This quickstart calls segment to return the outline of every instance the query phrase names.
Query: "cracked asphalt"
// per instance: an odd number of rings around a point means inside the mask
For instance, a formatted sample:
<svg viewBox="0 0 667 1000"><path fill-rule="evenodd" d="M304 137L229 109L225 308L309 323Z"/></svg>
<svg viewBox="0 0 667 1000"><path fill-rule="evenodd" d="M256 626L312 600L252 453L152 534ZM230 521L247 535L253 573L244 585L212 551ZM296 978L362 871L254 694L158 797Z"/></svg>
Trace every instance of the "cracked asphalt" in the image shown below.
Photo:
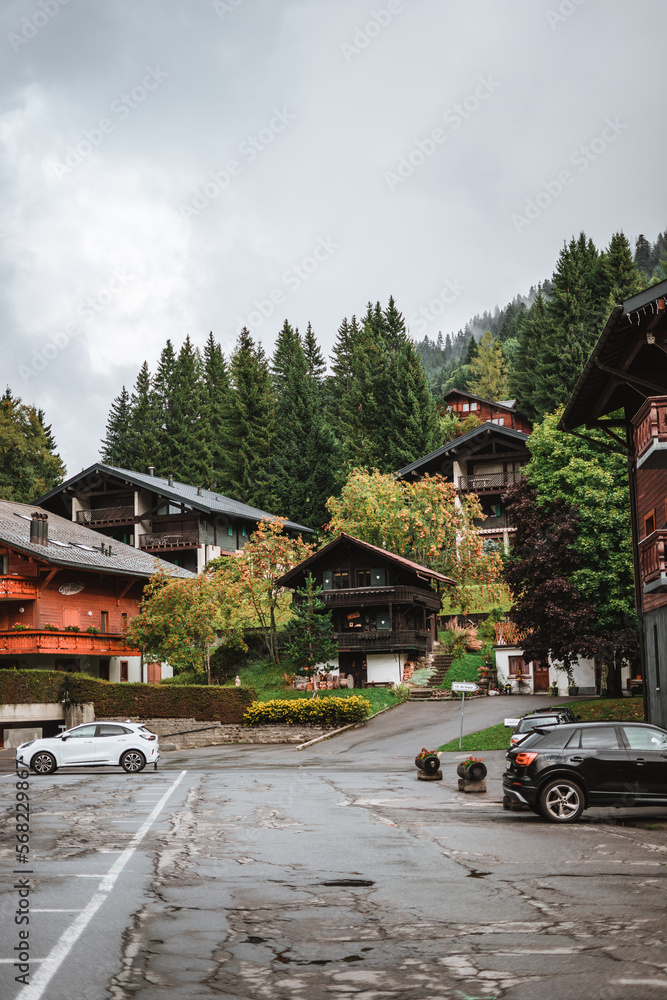
<svg viewBox="0 0 667 1000"><path fill-rule="evenodd" d="M458 706L449 703L406 704L358 729L299 752L288 746L213 747L165 754L158 769L131 776L117 769L70 771L30 779L31 837L30 986L15 983L12 956L17 940L13 826L3 821L3 937L0 990L3 1000L55 1000L235 998L394 998L398 1000L590 998L667 998L667 953L664 930L667 865L667 809L590 809L576 826L558 828L529 813L505 813L501 806L502 752L483 754L490 767L487 795L463 795L456 790L456 753L445 761L443 782L417 782L413 758L422 745L433 747L458 734ZM517 713L517 698L476 700L466 707L466 732ZM15 782L9 773L0 780L4 807L10 804ZM522 712L550 701L530 698Z"/></svg>

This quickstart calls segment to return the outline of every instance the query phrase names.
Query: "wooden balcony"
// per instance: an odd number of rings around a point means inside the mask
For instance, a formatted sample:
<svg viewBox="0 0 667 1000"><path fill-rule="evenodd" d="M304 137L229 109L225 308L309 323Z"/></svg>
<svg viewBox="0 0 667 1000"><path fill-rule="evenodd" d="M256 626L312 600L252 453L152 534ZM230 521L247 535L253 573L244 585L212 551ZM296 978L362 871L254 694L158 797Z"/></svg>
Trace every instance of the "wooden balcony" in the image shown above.
<svg viewBox="0 0 667 1000"><path fill-rule="evenodd" d="M5 600L35 600L38 594L38 586L37 582L18 577L10 576L0 576L0 601Z"/></svg>
<svg viewBox="0 0 667 1000"><path fill-rule="evenodd" d="M667 469L667 396L648 397L632 419L633 427L634 450L637 460L637 467L648 469Z"/></svg>
<svg viewBox="0 0 667 1000"><path fill-rule="evenodd" d="M459 477L457 488L461 493L491 494L505 492L509 486L522 480L523 476L521 472L507 472L509 473L481 474Z"/></svg>
<svg viewBox="0 0 667 1000"><path fill-rule="evenodd" d="M520 648L528 633L527 630L518 629L512 622L500 622L494 624L495 636L496 640L495 644L499 646L511 646Z"/></svg>
<svg viewBox="0 0 667 1000"><path fill-rule="evenodd" d="M322 597L327 607L363 607L372 605L407 604L415 604L426 607L432 610L439 610L441 603L439 596L431 589L403 586L371 587L350 588L323 592Z"/></svg>
<svg viewBox="0 0 667 1000"><path fill-rule="evenodd" d="M150 551L162 551L199 548L200 540L198 529L187 529L187 530L168 532L157 532L147 533L139 536L139 542L140 548Z"/></svg>
<svg viewBox="0 0 667 1000"><path fill-rule="evenodd" d="M644 593L667 592L667 529L658 529L639 542L641 580Z"/></svg>
<svg viewBox="0 0 667 1000"><path fill-rule="evenodd" d="M135 521L134 508L128 505L86 510L78 510L76 513L76 519L77 523L88 526L92 526L133 523Z"/></svg>
<svg viewBox="0 0 667 1000"><path fill-rule="evenodd" d="M140 656L140 651L128 646L125 636L106 634L95 635L84 632L75 633L62 630L56 631L31 629L23 631L0 631L0 655L50 654L83 656L88 655L119 656Z"/></svg>
<svg viewBox="0 0 667 1000"><path fill-rule="evenodd" d="M429 630L388 630L366 631L358 630L333 633L339 647L339 651L352 651L357 650L369 653L376 651L395 650L409 650L426 651L428 643L432 636Z"/></svg>

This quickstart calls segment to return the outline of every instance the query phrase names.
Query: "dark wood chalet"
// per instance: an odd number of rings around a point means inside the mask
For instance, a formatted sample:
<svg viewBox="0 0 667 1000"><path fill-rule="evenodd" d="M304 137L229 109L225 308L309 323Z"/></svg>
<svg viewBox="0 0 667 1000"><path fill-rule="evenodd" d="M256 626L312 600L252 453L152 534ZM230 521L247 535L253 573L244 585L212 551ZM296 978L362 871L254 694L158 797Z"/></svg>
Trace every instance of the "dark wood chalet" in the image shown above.
<svg viewBox="0 0 667 1000"><path fill-rule="evenodd" d="M532 433L532 422L517 410L516 400L493 401L481 398L471 393L456 389L452 389L443 394L443 402L448 411L454 414L462 420L474 414L483 422L489 422L528 434Z"/></svg>
<svg viewBox="0 0 667 1000"><path fill-rule="evenodd" d="M0 500L0 667L80 670L100 678L117 681L160 681L160 665L142 665L140 650L129 646L126 637L127 624L137 613L145 584L158 567L172 576L191 578L191 573L134 548L111 540L88 528L29 505Z"/></svg>
<svg viewBox="0 0 667 1000"><path fill-rule="evenodd" d="M242 549L259 522L264 519L273 519L274 515L206 489L155 476L152 469L145 474L97 463L61 484L36 502L46 509L101 532L108 537L155 555L194 572L201 572L210 560ZM289 531L310 534L312 529L286 520L285 525Z"/></svg>
<svg viewBox="0 0 667 1000"><path fill-rule="evenodd" d="M357 686L374 683L398 683L402 680L404 665L430 651L436 635L436 618L441 606L440 590L455 583L452 579L419 564L341 532L337 538L295 567L278 581L278 585L294 589L302 588L309 573L322 588L325 604L332 610L334 626L339 647L338 666L342 673L353 675Z"/></svg>
<svg viewBox="0 0 667 1000"><path fill-rule="evenodd" d="M531 457L527 446L528 434L490 422L486 423L456 438L397 472L397 477L408 481L421 478L426 475L439 475L456 486L460 493L474 493L480 498L484 519L478 522L478 530L488 543L502 545L507 552L509 545L509 539L513 529L505 509L503 496L509 485L521 478L523 468Z"/></svg>
<svg viewBox="0 0 667 1000"><path fill-rule="evenodd" d="M660 726L667 727L667 315L666 311L667 281L663 281L615 307L574 390L560 424L561 429L575 433L582 427L603 429L608 435L610 446L628 456L632 522L636 606L642 627L642 667L647 718Z"/></svg>

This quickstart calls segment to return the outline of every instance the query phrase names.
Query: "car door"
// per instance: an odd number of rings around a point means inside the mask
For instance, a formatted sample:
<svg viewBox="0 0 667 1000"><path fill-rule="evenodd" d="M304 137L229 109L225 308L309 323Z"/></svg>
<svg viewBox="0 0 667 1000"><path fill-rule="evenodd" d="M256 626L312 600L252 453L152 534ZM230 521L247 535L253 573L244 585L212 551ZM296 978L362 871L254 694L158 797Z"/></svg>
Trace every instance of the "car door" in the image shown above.
<svg viewBox="0 0 667 1000"><path fill-rule="evenodd" d="M629 777L638 799L667 801L667 733L655 727L636 725L621 726L621 731L628 748L629 766Z"/></svg>
<svg viewBox="0 0 667 1000"><path fill-rule="evenodd" d="M86 724L75 728L64 734L60 741L59 755L61 759L61 764L66 766L78 764L95 763L95 724Z"/></svg>
<svg viewBox="0 0 667 1000"><path fill-rule="evenodd" d="M591 804L609 799L615 799L627 789L628 768L629 762L627 751L620 743L616 726L595 726L591 729L583 728L575 731L565 750L564 760L573 766L582 777L587 787Z"/></svg>
<svg viewBox="0 0 667 1000"><path fill-rule="evenodd" d="M118 764L121 754L132 743L133 732L122 725L107 723L97 725L97 734L95 742L95 758L97 764Z"/></svg>

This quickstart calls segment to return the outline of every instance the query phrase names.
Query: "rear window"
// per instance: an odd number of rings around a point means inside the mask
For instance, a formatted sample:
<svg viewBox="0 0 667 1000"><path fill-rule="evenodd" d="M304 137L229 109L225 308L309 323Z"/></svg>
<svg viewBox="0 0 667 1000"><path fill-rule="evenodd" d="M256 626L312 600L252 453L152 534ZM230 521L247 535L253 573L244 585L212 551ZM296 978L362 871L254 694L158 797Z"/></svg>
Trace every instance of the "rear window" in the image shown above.
<svg viewBox="0 0 667 1000"><path fill-rule="evenodd" d="M522 752L529 747L533 747L558 749L564 747L572 734L571 731L566 729L562 726L556 726L547 732L533 732L520 742L520 748Z"/></svg>

